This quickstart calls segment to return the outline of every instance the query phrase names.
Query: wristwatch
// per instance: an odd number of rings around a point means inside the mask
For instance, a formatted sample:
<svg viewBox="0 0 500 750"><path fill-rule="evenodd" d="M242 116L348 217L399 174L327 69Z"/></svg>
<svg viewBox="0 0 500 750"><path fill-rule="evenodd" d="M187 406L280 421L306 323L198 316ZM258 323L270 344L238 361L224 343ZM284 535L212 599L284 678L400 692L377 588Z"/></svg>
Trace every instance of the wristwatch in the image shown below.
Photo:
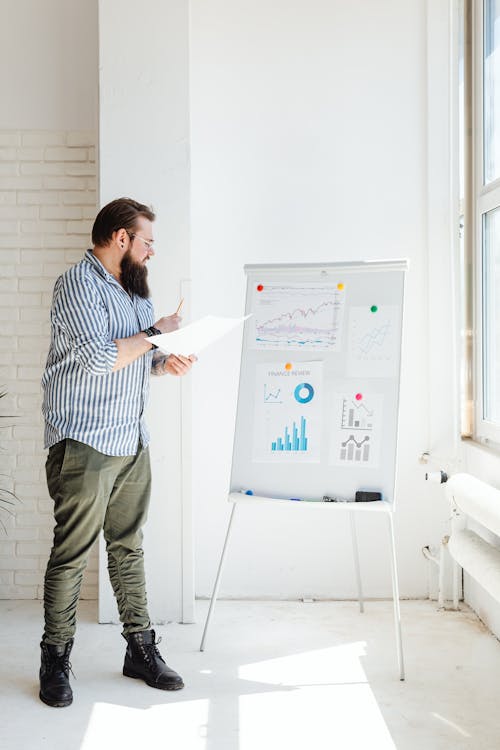
<svg viewBox="0 0 500 750"><path fill-rule="evenodd" d="M153 326L150 327L141 331L148 337L149 337L157 335L161 335L162 332L157 328ZM153 348L157 348L159 347L151 342L149 342L152 346Z"/></svg>

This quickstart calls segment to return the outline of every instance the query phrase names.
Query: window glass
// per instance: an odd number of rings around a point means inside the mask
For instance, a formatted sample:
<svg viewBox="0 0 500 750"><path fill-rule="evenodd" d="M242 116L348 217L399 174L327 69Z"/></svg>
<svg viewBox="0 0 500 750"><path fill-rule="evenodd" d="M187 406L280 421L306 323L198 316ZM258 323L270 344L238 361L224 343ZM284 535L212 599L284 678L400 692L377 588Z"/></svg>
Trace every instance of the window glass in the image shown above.
<svg viewBox="0 0 500 750"><path fill-rule="evenodd" d="M486 184L500 178L500 0L484 0L484 23L483 66L484 88L483 95L484 109L483 128L484 150L484 180Z"/></svg>
<svg viewBox="0 0 500 750"><path fill-rule="evenodd" d="M500 424L500 207L483 214L483 221L483 418L490 422Z"/></svg>

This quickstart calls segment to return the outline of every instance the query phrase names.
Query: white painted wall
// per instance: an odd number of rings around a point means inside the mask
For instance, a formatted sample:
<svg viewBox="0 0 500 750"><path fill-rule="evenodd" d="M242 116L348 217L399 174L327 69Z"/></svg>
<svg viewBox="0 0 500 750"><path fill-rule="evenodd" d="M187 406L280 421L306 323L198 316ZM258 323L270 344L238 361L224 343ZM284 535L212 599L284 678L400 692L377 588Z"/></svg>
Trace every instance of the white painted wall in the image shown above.
<svg viewBox="0 0 500 750"><path fill-rule="evenodd" d="M53 503L48 496L45 480L40 382L49 344L49 310L55 278L80 258L89 241L89 222L96 212L96 171L95 156L97 109L97 0L43 0L2 0L0 32L0 87L2 94L0 110L0 382L9 394L2 402L2 413L17 414L1 432L0 469L3 487L13 489L19 499L13 516L1 516L7 532L0 531L0 598L27 599L43 597L43 577L53 536ZM97 556L92 554L85 576L82 598L97 598Z"/></svg>
<svg viewBox="0 0 500 750"><path fill-rule="evenodd" d="M426 595L426 568L419 547L437 543L447 528L447 511L439 488L426 486L416 457L426 448L439 458L452 459L455 423L453 289L454 200L450 156L450 37L454 0L395 2L303 3L192 0L188 25L186 1L148 2L141 6L141 26L131 2L101 1L101 97L102 201L129 192L154 204L158 212L156 232L161 249L152 268L156 309L168 312L177 301L181 280L189 276L189 103L191 107L193 311L185 307L185 318L209 312L240 314L243 306L243 264L247 262L406 256L412 260L408 287L397 530L402 592L409 596ZM0 74L3 103L0 113L1 146L13 149L79 144L74 130L92 132L97 122L97 1L65 0L4 0ZM320 529L307 514L298 529L295 515L261 510L246 514L234 532L221 593L232 596L353 596L354 588L346 527ZM196 511L197 592L209 594L225 529L240 337L236 334L204 355L195 377L192 474ZM154 382L151 415L156 487L146 541L150 598L155 619L180 618L183 538L189 539L189 527L182 528L181 495L191 479L188 462L182 487L179 464L180 397L178 384ZM19 434L10 438L16 457L4 457L6 470L21 470L19 481L32 487L8 540L2 542L1 577L5 595L36 596L49 533L40 447ZM22 215L10 217L27 197L35 220L53 204L75 206L76 192L66 188L43 190L43 180L55 176L23 174L19 160L15 180L0 189L3 221L15 221L20 238ZM370 595L388 594L387 561L372 530L364 524L362 554ZM500 462L495 454L471 446L460 457L462 467L498 486ZM473 581L466 580L467 598L496 633L500 634L500 609ZM10 244L3 249L3 285L31 283L16 273L15 259L29 270L26 257L35 250ZM9 337L2 358L6 377L17 382L21 399L35 399L36 380L23 380ZM9 304L1 309L22 336L30 313L19 299L18 313ZM41 284L46 284L55 250L40 248ZM79 183L85 192L81 216L88 221L93 188ZM62 250L61 262L72 262L77 248ZM206 425L211 425L211 449L205 449ZM65 172L71 161L61 168L60 178L83 179ZM26 352L20 352L19 367L30 366ZM108 597L104 604L115 617L114 601ZM4 158L3 163L16 163L17 153ZM191 70L191 91L188 103L188 62ZM41 541L42 550L21 546ZM39 186L29 190L27 179L38 180Z"/></svg>
<svg viewBox="0 0 500 750"><path fill-rule="evenodd" d="M189 277L189 262L188 39L188 6L184 0L146 0L138 6L131 0L99 0L100 108L100 205L120 196L129 195L143 202L152 204L157 214L155 225L156 257L151 261L150 272L154 306L158 317L174 312L180 299L182 280ZM151 617L155 622L182 618L182 522L181 427L181 383L172 377L152 379L151 399L147 419L151 434L151 453L153 472L153 488L150 516L145 532L145 550L147 586ZM117 620L116 606L107 578L105 556L101 554L100 597L100 620L105 621ZM185 320L189 315L189 304L183 310Z"/></svg>
<svg viewBox="0 0 500 750"><path fill-rule="evenodd" d="M35 130L95 130L97 122L97 0L5 0L1 2L0 46L2 63L0 67L0 90L3 96L0 111L0 128L8 130L26 129Z"/></svg>
<svg viewBox="0 0 500 750"><path fill-rule="evenodd" d="M192 0L190 49L191 107L191 257L194 317L209 312L230 315L242 314L244 299L243 264L252 262L319 261L405 257L410 258L404 338L398 492L399 504L396 526L402 595L414 597L427 595L427 570L420 547L437 542L446 530L447 510L425 484L418 458L429 442L428 277L429 223L428 219L427 42L427 7L422 1L336 2L313 0L306 4L281 0ZM355 593L347 521L321 525L305 510L300 523L291 508L244 508L233 533L221 589L221 596L352 597ZM193 492L196 510L196 591L201 596L209 596L230 510L225 500L229 481L240 341L236 334L203 355L193 379ZM385 529L370 518L360 522L361 559L368 597L391 594Z"/></svg>

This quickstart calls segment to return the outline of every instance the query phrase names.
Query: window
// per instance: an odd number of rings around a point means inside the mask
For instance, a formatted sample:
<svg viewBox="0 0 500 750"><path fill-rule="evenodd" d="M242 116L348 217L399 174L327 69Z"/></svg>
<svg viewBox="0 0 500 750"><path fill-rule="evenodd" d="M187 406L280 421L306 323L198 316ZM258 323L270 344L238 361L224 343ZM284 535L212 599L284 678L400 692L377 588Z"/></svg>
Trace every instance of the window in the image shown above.
<svg viewBox="0 0 500 750"><path fill-rule="evenodd" d="M482 343L483 357L483 419L495 424L500 424L500 274L500 207L483 213L482 238L483 242L482 275L483 304L482 319L483 339Z"/></svg>
<svg viewBox="0 0 500 750"><path fill-rule="evenodd" d="M473 33L472 88L475 93L472 102L472 159L474 164L470 206L470 219L473 230L470 235L472 261L476 280L474 309L476 338L475 355L476 361L474 391L475 410L473 435L479 440L500 444L500 0L469 0L472 4Z"/></svg>
<svg viewBox="0 0 500 750"><path fill-rule="evenodd" d="M488 184L500 177L500 0L485 0L483 9L483 131L484 147L483 151L484 183Z"/></svg>

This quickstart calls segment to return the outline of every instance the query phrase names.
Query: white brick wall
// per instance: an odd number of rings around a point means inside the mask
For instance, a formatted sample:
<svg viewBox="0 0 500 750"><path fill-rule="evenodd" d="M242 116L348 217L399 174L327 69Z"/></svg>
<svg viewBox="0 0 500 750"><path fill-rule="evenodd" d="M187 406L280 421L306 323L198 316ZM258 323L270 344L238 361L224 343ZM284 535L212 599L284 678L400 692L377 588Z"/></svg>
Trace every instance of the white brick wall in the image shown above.
<svg viewBox="0 0 500 750"><path fill-rule="evenodd" d="M7 531L0 528L0 599L30 599L43 597L43 576L52 541L53 520L52 505L45 482L40 383L49 343L49 311L53 286L57 276L80 259L90 243L91 226L96 212L96 171L95 156L96 134L92 132L0 131L0 385L7 389L9 395L0 402L0 414L15 414L0 430L0 473L9 475L0 479L3 486L14 491L19 500L14 507L14 516L0 515ZM97 547L90 558L83 585L82 598L97 599Z"/></svg>

